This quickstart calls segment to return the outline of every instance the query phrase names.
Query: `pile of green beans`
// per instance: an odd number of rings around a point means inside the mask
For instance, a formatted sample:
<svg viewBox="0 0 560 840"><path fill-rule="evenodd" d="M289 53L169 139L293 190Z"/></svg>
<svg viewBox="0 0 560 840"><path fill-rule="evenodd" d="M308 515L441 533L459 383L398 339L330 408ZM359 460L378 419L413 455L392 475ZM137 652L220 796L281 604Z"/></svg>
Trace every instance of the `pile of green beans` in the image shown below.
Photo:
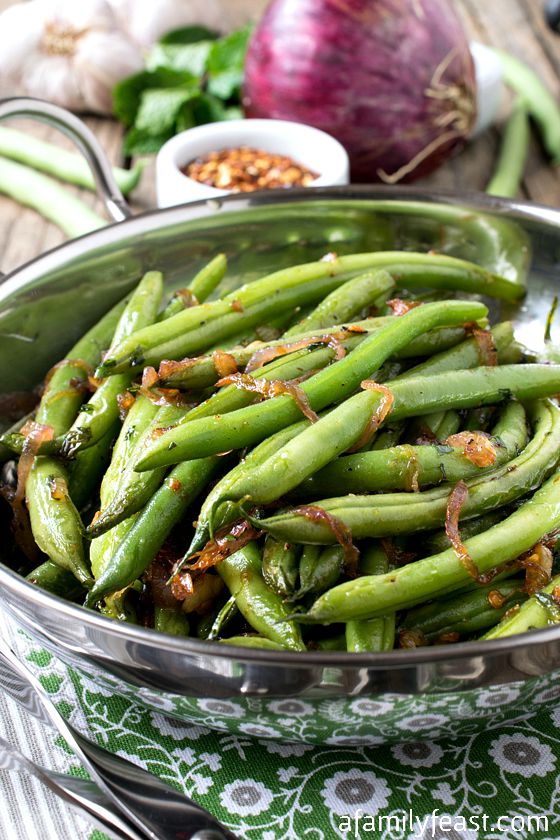
<svg viewBox="0 0 560 840"><path fill-rule="evenodd" d="M510 322L491 324L483 295L512 302L524 297L524 276L503 277L477 265L443 255L393 251L328 258L277 272L220 295L228 260L219 254L168 301L163 298L163 277L157 270L146 273L133 293L87 333L48 377L36 410L11 426L0 438L0 458L17 466L18 483L5 488L17 530L30 529L36 551L20 538L19 567L33 584L120 621L136 623L167 633L271 650L372 652L509 635L560 622L560 577L554 566L555 535L560 526L560 365L535 363L515 340ZM276 335L268 341L258 340L256 331L275 323Z"/></svg>

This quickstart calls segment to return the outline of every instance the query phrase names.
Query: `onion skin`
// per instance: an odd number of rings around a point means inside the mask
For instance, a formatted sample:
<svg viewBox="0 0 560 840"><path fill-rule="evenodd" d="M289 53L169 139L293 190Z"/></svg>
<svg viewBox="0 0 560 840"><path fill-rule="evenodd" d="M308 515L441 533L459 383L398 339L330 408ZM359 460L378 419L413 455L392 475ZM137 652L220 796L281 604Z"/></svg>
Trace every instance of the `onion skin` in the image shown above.
<svg viewBox="0 0 560 840"><path fill-rule="evenodd" d="M244 102L246 116L285 119L313 125L336 137L350 153L353 181L409 181L431 172L463 144L476 119L476 90L474 68L467 40L460 22L448 0L272 0L251 39L246 60Z"/></svg>

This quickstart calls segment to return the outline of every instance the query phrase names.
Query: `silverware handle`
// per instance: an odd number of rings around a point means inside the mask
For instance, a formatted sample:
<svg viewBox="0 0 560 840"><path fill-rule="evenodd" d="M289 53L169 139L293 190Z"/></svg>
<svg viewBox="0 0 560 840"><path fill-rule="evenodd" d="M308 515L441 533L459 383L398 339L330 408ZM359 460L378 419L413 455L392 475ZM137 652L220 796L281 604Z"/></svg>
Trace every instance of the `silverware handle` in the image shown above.
<svg viewBox="0 0 560 840"><path fill-rule="evenodd" d="M111 166L101 145L93 133L84 122L65 109L46 101L29 97L0 98L0 120L16 116L36 119L58 129L71 139L86 159L94 177L99 195L103 201L110 216L116 223L131 217L132 213L115 180Z"/></svg>

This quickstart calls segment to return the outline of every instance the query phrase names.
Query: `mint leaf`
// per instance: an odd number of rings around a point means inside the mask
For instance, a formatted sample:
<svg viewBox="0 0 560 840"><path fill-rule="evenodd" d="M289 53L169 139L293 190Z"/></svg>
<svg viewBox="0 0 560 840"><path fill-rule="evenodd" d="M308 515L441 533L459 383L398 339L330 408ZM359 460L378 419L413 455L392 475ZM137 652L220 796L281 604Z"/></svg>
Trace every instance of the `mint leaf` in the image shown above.
<svg viewBox="0 0 560 840"><path fill-rule="evenodd" d="M135 122L135 126L138 130L153 136L158 136L172 130L182 105L198 94L198 87L192 87L164 88L157 88L145 90L142 96Z"/></svg>
<svg viewBox="0 0 560 840"><path fill-rule="evenodd" d="M222 102L215 97L207 93L201 93L192 103L193 115L197 125L222 121L225 119L225 108Z"/></svg>
<svg viewBox="0 0 560 840"><path fill-rule="evenodd" d="M252 31L252 25L237 31L211 44L207 62L208 78L207 89L209 93L222 99L226 100L239 96L240 91L243 80L245 59L248 44Z"/></svg>
<svg viewBox="0 0 560 840"><path fill-rule="evenodd" d="M161 67L165 67L178 72L185 71L200 79L205 73L208 56L213 42L206 40L194 44L184 45L178 45L156 44L150 51L146 63L148 70L155 70Z"/></svg>
<svg viewBox="0 0 560 840"><path fill-rule="evenodd" d="M127 126L133 125L137 114L144 91L151 88L164 88L177 86L194 81L184 72L179 73L168 68L161 67L156 70L150 71L143 71L128 77L117 84L113 89L113 110L116 117Z"/></svg>
<svg viewBox="0 0 560 840"><path fill-rule="evenodd" d="M164 35L159 41L160 44L192 44L200 41L209 40L215 40L220 36L217 32L202 26L188 26L173 30Z"/></svg>
<svg viewBox="0 0 560 840"><path fill-rule="evenodd" d="M126 134L123 141L123 153L128 156L153 154L157 153L164 143L173 136L174 132L172 130L166 133L159 135L155 135L139 129L133 126Z"/></svg>

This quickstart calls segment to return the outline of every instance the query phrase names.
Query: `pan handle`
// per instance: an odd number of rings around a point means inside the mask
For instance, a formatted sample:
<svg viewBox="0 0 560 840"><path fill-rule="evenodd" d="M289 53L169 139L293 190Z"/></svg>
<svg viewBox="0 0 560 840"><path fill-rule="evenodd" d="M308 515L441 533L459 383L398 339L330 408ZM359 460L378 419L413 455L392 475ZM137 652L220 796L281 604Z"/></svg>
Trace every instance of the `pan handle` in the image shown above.
<svg viewBox="0 0 560 840"><path fill-rule="evenodd" d="M117 223L130 217L132 213L116 182L109 162L102 147L91 130L77 117L65 109L46 101L29 97L14 97L0 100L0 120L16 116L36 119L58 129L70 138L86 158L95 180L100 195L111 218Z"/></svg>

